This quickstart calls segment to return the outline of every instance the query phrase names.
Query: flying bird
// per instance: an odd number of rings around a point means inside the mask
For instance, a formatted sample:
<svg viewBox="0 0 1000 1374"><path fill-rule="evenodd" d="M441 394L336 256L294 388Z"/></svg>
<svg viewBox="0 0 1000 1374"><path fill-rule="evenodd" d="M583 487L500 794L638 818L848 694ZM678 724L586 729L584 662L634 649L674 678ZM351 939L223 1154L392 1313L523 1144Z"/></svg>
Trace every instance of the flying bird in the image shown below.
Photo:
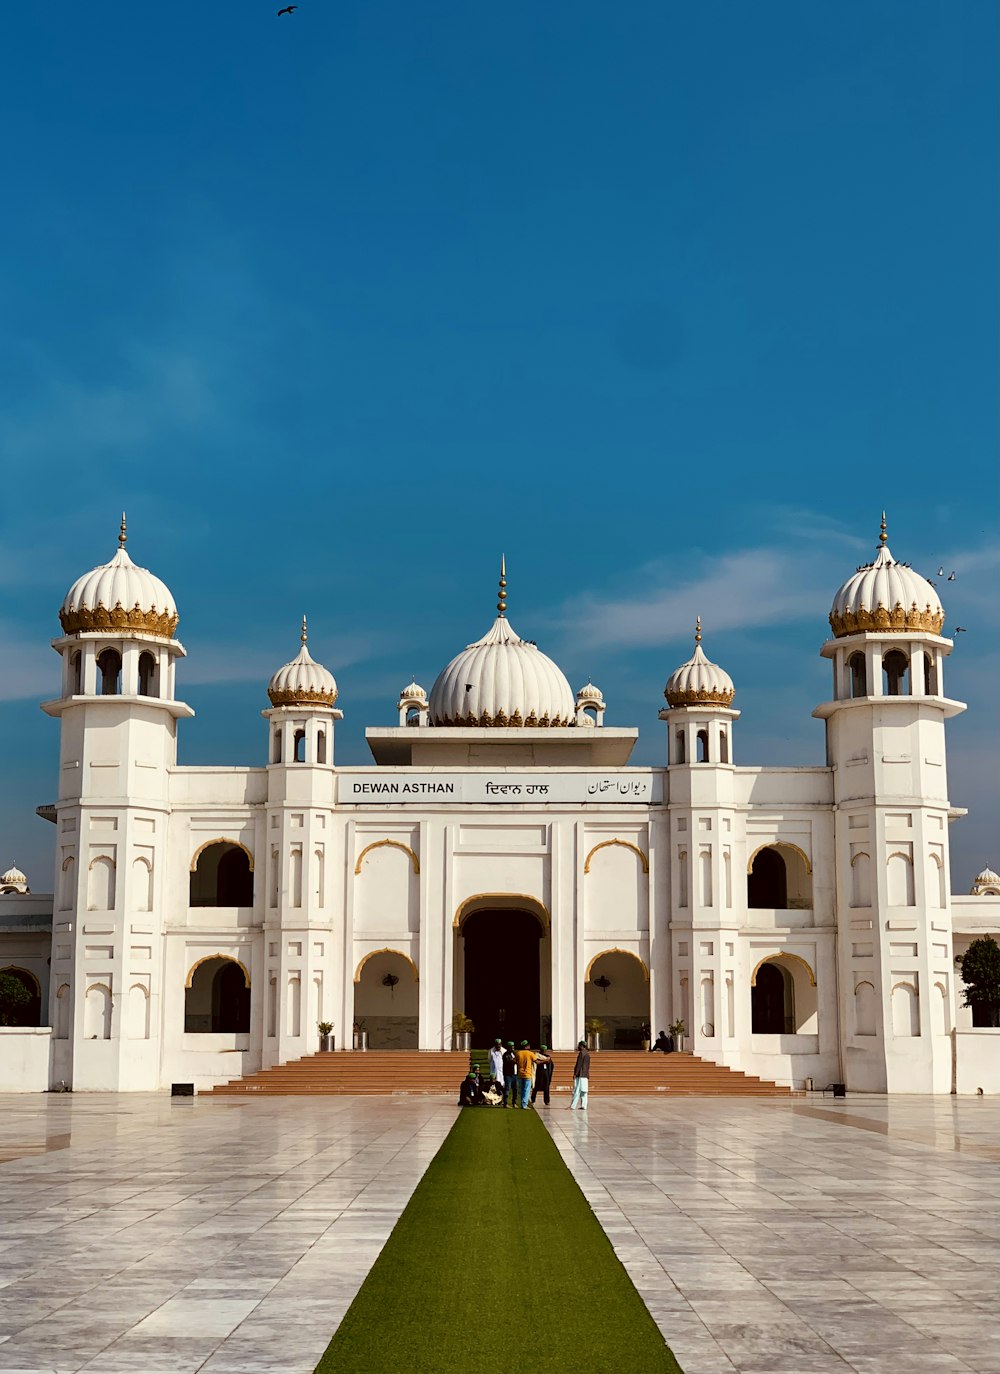
<svg viewBox="0 0 1000 1374"><path fill-rule="evenodd" d="M948 581L952 581L956 580L956 573L953 569L949 574L947 578Z"/></svg>
<svg viewBox="0 0 1000 1374"><path fill-rule="evenodd" d="M937 576L944 576L944 569L942 565L937 571Z"/></svg>
<svg viewBox="0 0 1000 1374"><path fill-rule="evenodd" d="M298 6L296 5L288 5L277 12L278 17L287 14L292 14L297 10Z"/></svg>
<svg viewBox="0 0 1000 1374"><path fill-rule="evenodd" d="M954 632L956 635L959 633L967 632L965 627L956 626Z"/></svg>

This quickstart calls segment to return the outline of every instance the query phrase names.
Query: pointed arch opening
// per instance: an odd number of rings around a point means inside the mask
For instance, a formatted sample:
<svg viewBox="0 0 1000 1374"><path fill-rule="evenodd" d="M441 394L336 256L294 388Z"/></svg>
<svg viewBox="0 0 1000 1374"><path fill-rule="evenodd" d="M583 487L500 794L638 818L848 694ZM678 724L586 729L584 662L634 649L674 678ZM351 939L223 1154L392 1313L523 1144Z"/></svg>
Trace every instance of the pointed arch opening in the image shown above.
<svg viewBox="0 0 1000 1374"><path fill-rule="evenodd" d="M185 1033L248 1033L250 1029L250 978L246 966L231 956L218 954L203 957L189 971L185 987Z"/></svg>

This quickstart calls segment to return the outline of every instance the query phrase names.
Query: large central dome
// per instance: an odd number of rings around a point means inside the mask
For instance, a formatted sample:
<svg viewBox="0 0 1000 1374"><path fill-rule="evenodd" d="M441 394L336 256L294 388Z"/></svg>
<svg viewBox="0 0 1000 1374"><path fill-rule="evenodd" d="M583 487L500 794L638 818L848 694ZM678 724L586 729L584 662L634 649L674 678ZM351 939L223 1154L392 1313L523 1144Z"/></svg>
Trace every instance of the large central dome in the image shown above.
<svg viewBox="0 0 1000 1374"><path fill-rule="evenodd" d="M440 672L431 690L429 708L431 726L492 727L565 727L574 724L576 708L574 696L564 673L532 642L521 639L506 618L506 586L505 567L502 563L497 618L485 637L469 645Z"/></svg>

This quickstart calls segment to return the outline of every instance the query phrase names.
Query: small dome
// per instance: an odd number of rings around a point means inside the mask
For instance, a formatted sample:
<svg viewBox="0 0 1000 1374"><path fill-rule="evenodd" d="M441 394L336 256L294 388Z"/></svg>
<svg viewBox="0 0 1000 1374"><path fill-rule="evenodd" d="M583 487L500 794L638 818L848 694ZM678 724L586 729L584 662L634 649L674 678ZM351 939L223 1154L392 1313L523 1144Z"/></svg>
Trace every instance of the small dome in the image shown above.
<svg viewBox="0 0 1000 1374"><path fill-rule="evenodd" d="M573 724L576 708L570 684L556 664L538 649L534 642L521 639L506 619L505 566L502 562L497 620L483 638L469 645L444 668L435 681L430 694L430 721L433 726L494 727L566 727Z"/></svg>
<svg viewBox="0 0 1000 1374"><path fill-rule="evenodd" d="M12 865L0 878L0 887L6 888L9 887L27 887L27 878L25 874L16 867L16 865Z"/></svg>
<svg viewBox="0 0 1000 1374"><path fill-rule="evenodd" d="M414 681L402 689L400 696L400 704L406 703L427 705L427 695L424 689Z"/></svg>
<svg viewBox="0 0 1000 1374"><path fill-rule="evenodd" d="M971 889L971 895L1000 895L1000 876L988 866L978 874Z"/></svg>
<svg viewBox="0 0 1000 1374"><path fill-rule="evenodd" d="M600 689L590 682L589 682L578 691L576 699L578 705L587 704L603 704L603 695Z"/></svg>
<svg viewBox="0 0 1000 1374"><path fill-rule="evenodd" d="M841 586L834 599L829 619L835 638L866 631L917 631L940 634L944 621L944 610L934 587L907 564L896 562L887 545L885 516L883 512L879 550L873 562L862 566Z"/></svg>
<svg viewBox="0 0 1000 1374"><path fill-rule="evenodd" d="M147 570L134 564L126 551L126 524L123 514L119 538L119 548L112 560L77 579L65 597L59 615L61 625L66 634L107 630L126 631L135 630L167 639L173 638L179 619L173 597L163 582Z"/></svg>
<svg viewBox="0 0 1000 1374"><path fill-rule="evenodd" d="M302 617L301 648L297 656L274 674L268 685L268 695L273 706L298 705L320 705L333 707L337 699L338 689L333 675L324 667L313 660L307 648L307 635L306 618Z"/></svg>
<svg viewBox="0 0 1000 1374"><path fill-rule="evenodd" d="M663 694L671 707L683 705L711 705L729 707L736 693L732 680L724 670L707 659L701 647L701 622L699 616L696 622L695 649L691 658L675 670L668 680Z"/></svg>

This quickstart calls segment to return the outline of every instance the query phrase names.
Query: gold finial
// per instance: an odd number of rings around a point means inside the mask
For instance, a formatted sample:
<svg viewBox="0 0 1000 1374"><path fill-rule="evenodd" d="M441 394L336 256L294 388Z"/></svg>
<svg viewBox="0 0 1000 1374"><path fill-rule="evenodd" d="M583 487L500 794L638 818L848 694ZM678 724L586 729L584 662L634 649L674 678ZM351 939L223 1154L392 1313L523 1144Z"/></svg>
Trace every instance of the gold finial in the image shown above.
<svg viewBox="0 0 1000 1374"><path fill-rule="evenodd" d="M499 597L497 607L500 618L506 618L506 580L505 555L502 555L500 576L499 583Z"/></svg>
<svg viewBox="0 0 1000 1374"><path fill-rule="evenodd" d="M120 548L124 548L127 538L126 516L123 510L121 518L120 530L118 538L118 543Z"/></svg>
<svg viewBox="0 0 1000 1374"><path fill-rule="evenodd" d="M305 615L303 615L302 620L300 638L302 644L305 645L307 642L307 619Z"/></svg>
<svg viewBox="0 0 1000 1374"><path fill-rule="evenodd" d="M696 617L695 642L696 646L701 644L702 639L701 620L700 615Z"/></svg>
<svg viewBox="0 0 1000 1374"><path fill-rule="evenodd" d="M880 546L884 547L887 542L887 537L886 514L883 509L881 519L881 530L879 538Z"/></svg>

